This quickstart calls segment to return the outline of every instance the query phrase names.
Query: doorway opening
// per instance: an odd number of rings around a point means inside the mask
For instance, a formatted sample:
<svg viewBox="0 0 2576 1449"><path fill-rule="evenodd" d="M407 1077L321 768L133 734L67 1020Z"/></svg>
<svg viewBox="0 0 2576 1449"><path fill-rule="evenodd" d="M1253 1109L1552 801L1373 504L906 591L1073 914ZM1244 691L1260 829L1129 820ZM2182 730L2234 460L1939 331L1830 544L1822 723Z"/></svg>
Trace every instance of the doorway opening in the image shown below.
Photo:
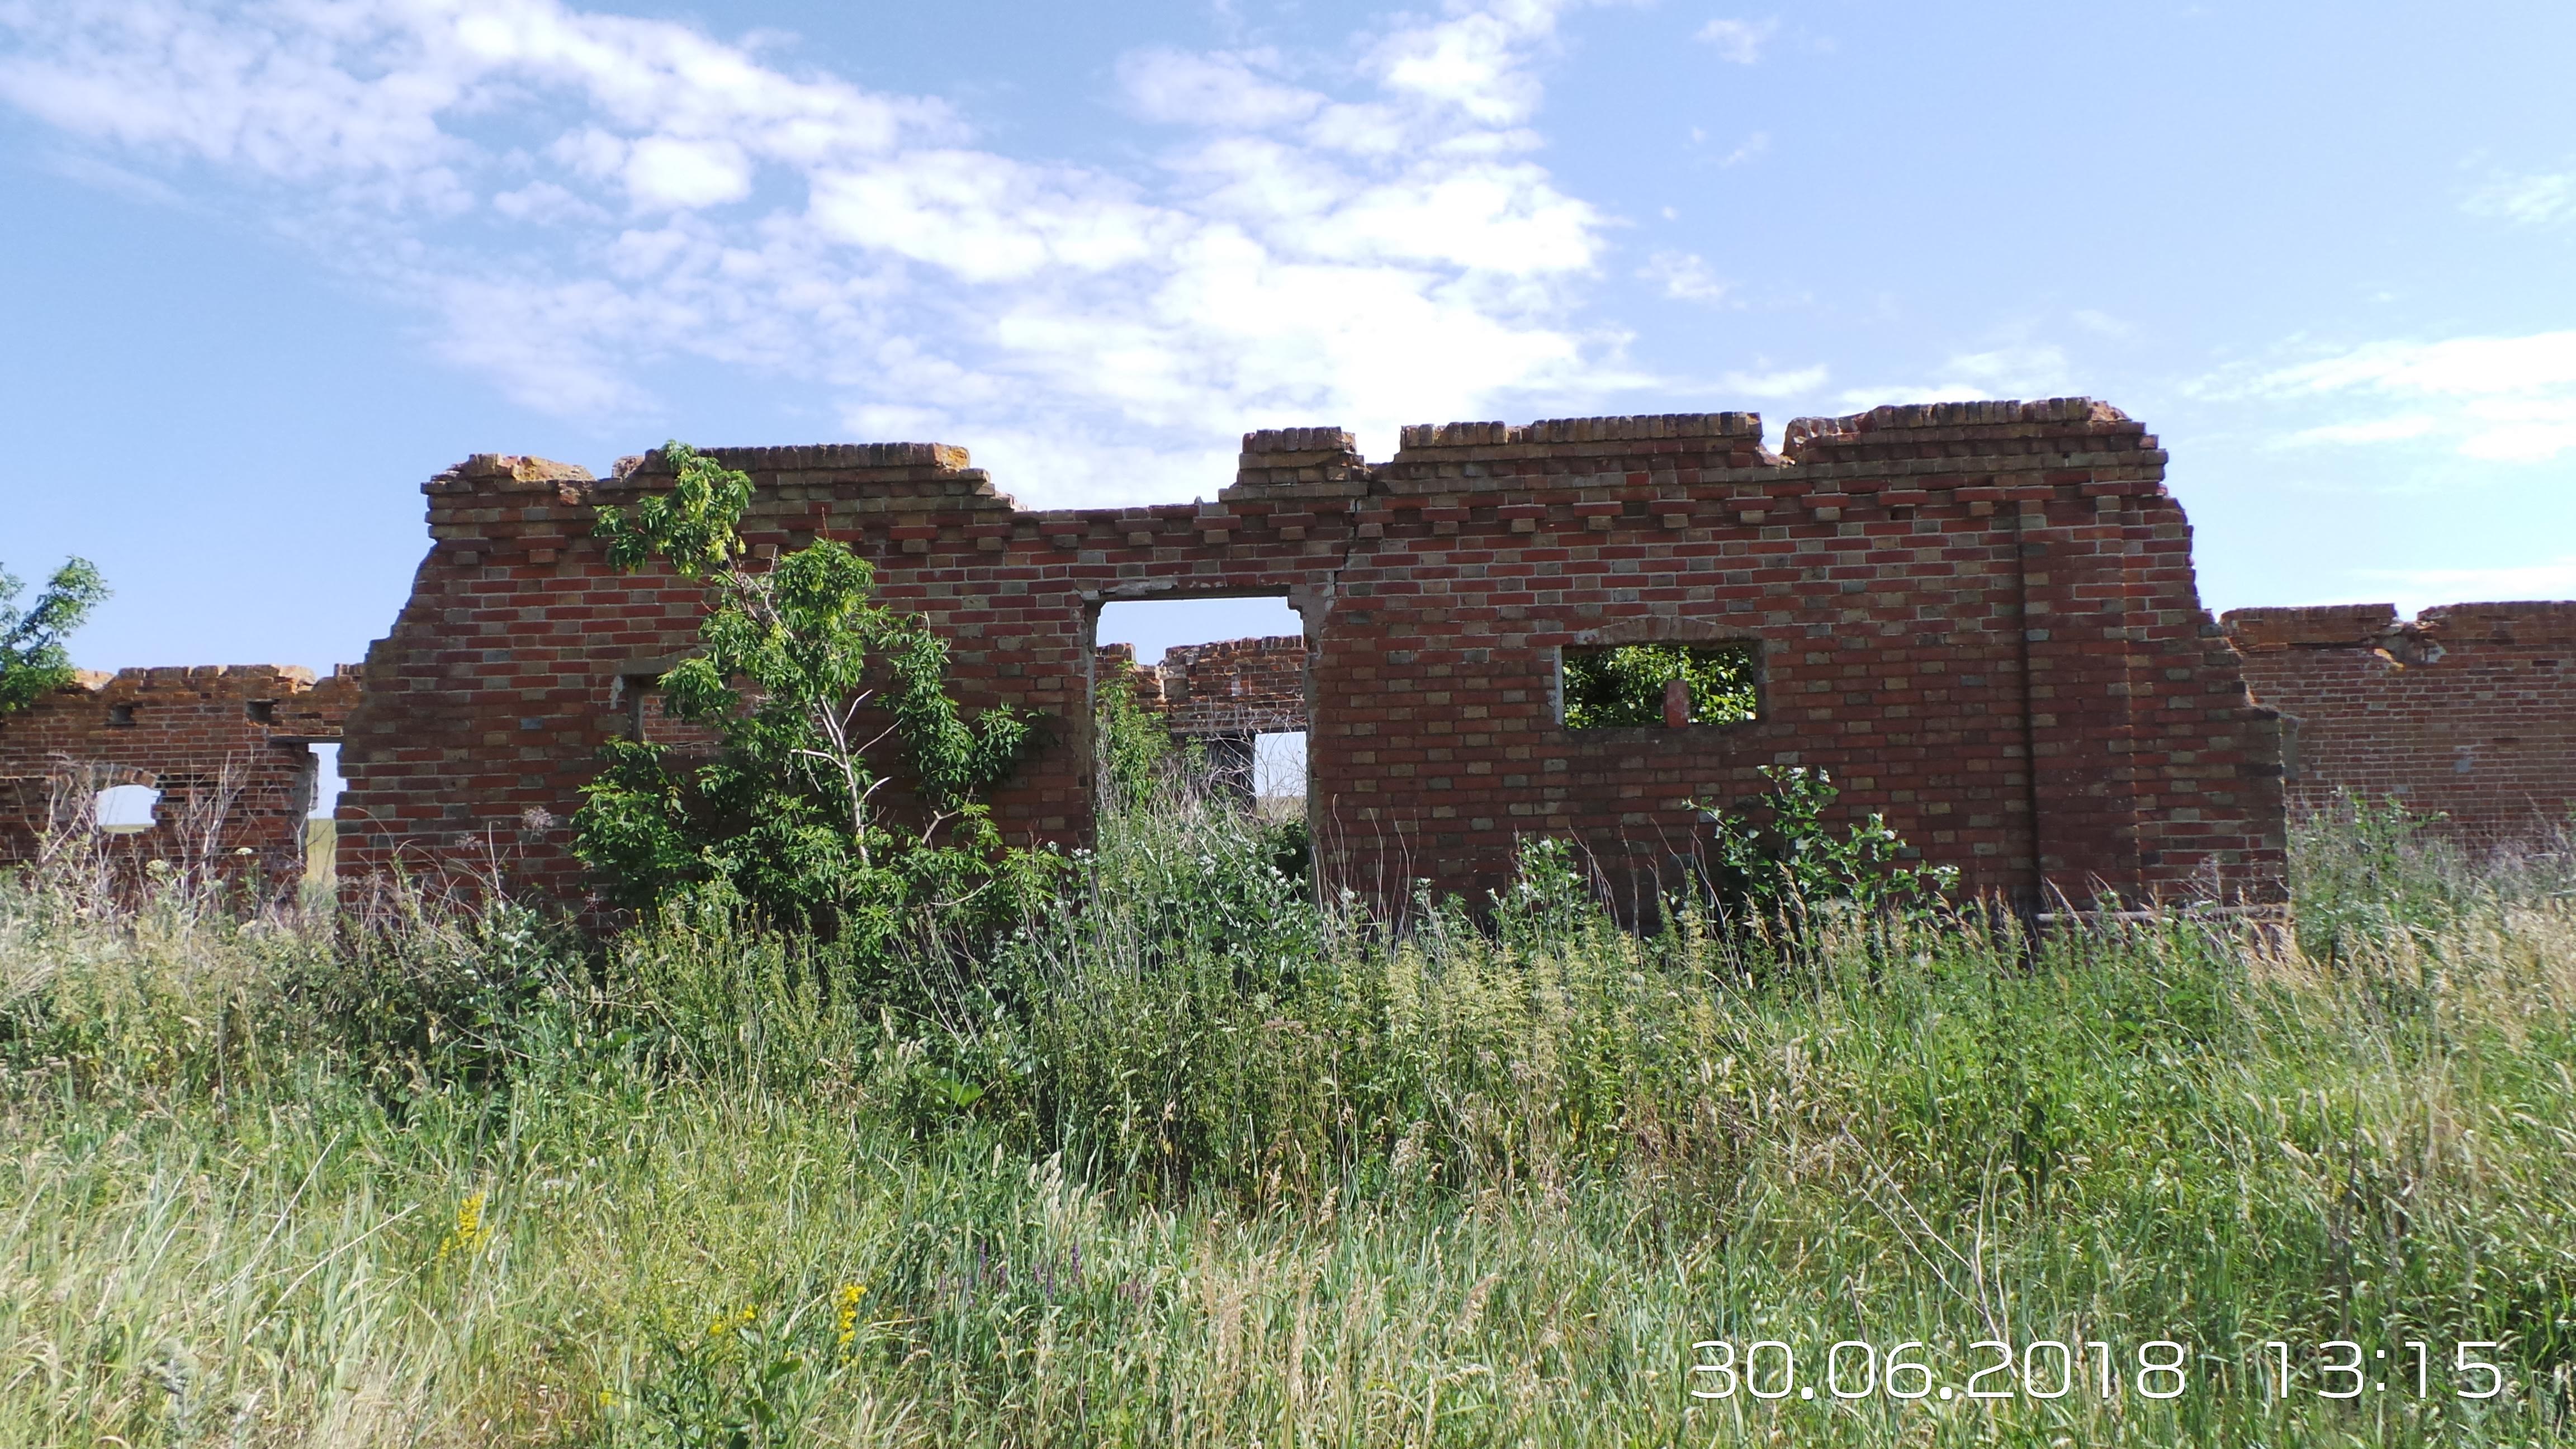
<svg viewBox="0 0 2576 1449"><path fill-rule="evenodd" d="M1303 623L1282 597L1201 598L1111 602L1102 607L1094 633L1093 691L1097 801L1104 814L1186 795L1192 802L1248 810L1270 823L1304 822L1307 790L1306 740L1309 714Z"/></svg>

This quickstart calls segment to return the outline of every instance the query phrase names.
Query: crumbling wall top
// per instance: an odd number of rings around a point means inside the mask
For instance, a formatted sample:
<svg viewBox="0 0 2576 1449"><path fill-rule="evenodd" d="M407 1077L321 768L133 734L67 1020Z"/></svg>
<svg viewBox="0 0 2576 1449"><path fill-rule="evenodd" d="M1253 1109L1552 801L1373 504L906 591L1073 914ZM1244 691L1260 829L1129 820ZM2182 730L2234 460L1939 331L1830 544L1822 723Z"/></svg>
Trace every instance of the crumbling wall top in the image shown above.
<svg viewBox="0 0 2576 1449"><path fill-rule="evenodd" d="M1846 416L1793 418L1784 432L1784 455L1792 461L1822 460L1876 447L1914 448L1949 443L2008 444L2017 441L2071 436L2096 440L2089 452L2157 451L2156 440L2117 407L2086 397L2065 397L2030 401L2000 400L1888 405Z"/></svg>
<svg viewBox="0 0 2576 1449"><path fill-rule="evenodd" d="M763 447L713 447L700 450L723 466L757 474L784 487L827 487L856 482L870 492L990 500L989 506L1011 507L1010 499L997 493L985 471L971 467L968 449L943 443L874 443ZM555 494L553 501L567 506L590 504L595 497L662 487L673 474L668 458L658 450L619 458L609 479L598 479L582 466L522 455L477 454L429 479L422 488L429 495Z"/></svg>
<svg viewBox="0 0 2576 1449"><path fill-rule="evenodd" d="M1459 422L1437 425L1413 425L1402 428L1400 457L1417 450L1524 446L1579 445L1596 450L1603 443L1759 440L1762 428L1759 414L1752 411L1548 419L1517 426L1498 422Z"/></svg>
<svg viewBox="0 0 2576 1449"><path fill-rule="evenodd" d="M337 666L329 679L319 681L311 669L294 665L260 664L134 667L115 672L79 671L66 691L90 694L109 701L157 691L184 690L203 697L244 701L298 695L319 689L355 689L355 666Z"/></svg>
<svg viewBox="0 0 2576 1449"><path fill-rule="evenodd" d="M1350 497L1364 491L1372 471L1358 452L1353 434L1335 426L1255 430L1243 435L1235 485L1219 494L1226 499L1244 495L1238 490L1256 490L1263 496L1277 496L1282 489L1301 496L1318 493Z"/></svg>
<svg viewBox="0 0 2576 1449"><path fill-rule="evenodd" d="M2479 643L2517 644L2576 643L2576 601L2496 601L2429 606L2412 619L2402 619L2391 603L2243 608L2226 612L2220 622L2238 648L2244 651L2298 647L2383 647L2391 637L2403 635L2454 644Z"/></svg>
<svg viewBox="0 0 2576 1449"><path fill-rule="evenodd" d="M2417 621L2427 630L2439 630L2443 638L2461 643L2471 642L2526 645L2576 643L2576 601L2504 601L2439 605L2423 610Z"/></svg>
<svg viewBox="0 0 2576 1449"><path fill-rule="evenodd" d="M528 455L476 453L427 480L422 486L425 493L492 492L544 492L592 482L594 477L586 467Z"/></svg>
<svg viewBox="0 0 2576 1449"><path fill-rule="evenodd" d="M2223 615L2220 622L2240 651L2294 647L2363 647L2397 627L2397 611L2393 602L2343 605L2259 607L2231 610Z"/></svg>

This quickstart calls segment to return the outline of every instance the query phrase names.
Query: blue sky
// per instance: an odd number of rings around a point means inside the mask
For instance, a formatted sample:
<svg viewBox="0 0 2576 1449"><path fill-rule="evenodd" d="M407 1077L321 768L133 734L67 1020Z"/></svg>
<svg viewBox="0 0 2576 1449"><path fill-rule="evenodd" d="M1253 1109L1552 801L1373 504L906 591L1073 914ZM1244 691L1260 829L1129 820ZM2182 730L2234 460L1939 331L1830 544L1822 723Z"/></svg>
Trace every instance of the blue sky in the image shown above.
<svg viewBox="0 0 2576 1449"><path fill-rule="evenodd" d="M84 665L351 661L391 623L424 547L419 480L470 451L534 452L594 466L674 436L705 444L927 439L963 444L1028 506L1188 499L1223 487L1244 428L1339 422L1384 457L1403 422L1753 407L1770 423L1901 400L2084 393L2115 401L2163 435L2212 604L2576 597L2575 6L2307 4L1459 3L1402 10L1327 3L574 5L554 0L0 0L0 336L0 405L15 454L0 476L0 563L34 576L73 551L98 560L120 592L75 645Z"/></svg>

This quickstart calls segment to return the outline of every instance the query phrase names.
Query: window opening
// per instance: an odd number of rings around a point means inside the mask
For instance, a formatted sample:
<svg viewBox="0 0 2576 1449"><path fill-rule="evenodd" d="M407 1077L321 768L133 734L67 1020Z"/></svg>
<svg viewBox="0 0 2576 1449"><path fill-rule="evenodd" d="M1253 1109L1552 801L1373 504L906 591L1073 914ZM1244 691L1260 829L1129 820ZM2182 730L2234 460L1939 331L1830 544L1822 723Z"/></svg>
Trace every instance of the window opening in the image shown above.
<svg viewBox="0 0 2576 1449"><path fill-rule="evenodd" d="M245 714L249 721L266 724L275 723L276 700L251 700L245 702Z"/></svg>
<svg viewBox="0 0 2576 1449"><path fill-rule="evenodd" d="M327 889L336 881L336 804L346 784L339 770L340 746L337 742L312 742L308 747L311 758L309 781L310 802L304 823L303 852L305 881L316 888Z"/></svg>
<svg viewBox="0 0 2576 1449"><path fill-rule="evenodd" d="M1562 659L1562 719L1571 729L1672 727L1741 723L1758 717L1757 659L1755 646L1748 642L1711 645L1640 644L1564 649Z"/></svg>
<svg viewBox="0 0 2576 1449"><path fill-rule="evenodd" d="M155 810L161 792L149 786L130 784L107 788L97 792L93 804L95 823L103 833L120 835L147 832L156 825Z"/></svg>
<svg viewBox="0 0 2576 1449"><path fill-rule="evenodd" d="M673 713L670 694L662 685L662 674L629 674L620 678L620 694L625 708L628 737L641 742L671 747L695 755L711 755L722 742L721 726L686 720Z"/></svg>
<svg viewBox="0 0 2576 1449"><path fill-rule="evenodd" d="M108 722L111 727L133 727L136 723L136 707L131 704L116 704L109 707Z"/></svg>
<svg viewBox="0 0 2576 1449"><path fill-rule="evenodd" d="M345 782L339 770L340 746L337 742L315 742L309 746L314 762L312 796L307 818L320 819L334 819L338 799L344 788Z"/></svg>

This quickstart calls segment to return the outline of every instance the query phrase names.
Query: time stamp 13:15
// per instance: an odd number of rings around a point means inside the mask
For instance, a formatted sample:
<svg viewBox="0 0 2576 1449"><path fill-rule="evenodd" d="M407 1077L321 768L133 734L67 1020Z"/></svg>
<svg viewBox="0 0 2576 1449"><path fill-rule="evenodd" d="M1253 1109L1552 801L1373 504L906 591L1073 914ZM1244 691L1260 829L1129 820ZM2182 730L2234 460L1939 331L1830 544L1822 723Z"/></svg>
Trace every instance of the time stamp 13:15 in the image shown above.
<svg viewBox="0 0 2576 1449"><path fill-rule="evenodd" d="M1817 1401L1878 1399L1951 1401L2058 1400L2070 1397L2178 1399L2192 1389L2195 1357L2186 1343L2165 1338L2129 1346L2096 1340L1973 1341L1959 1358L1918 1340L1885 1347L1861 1340L1842 1340L1820 1350L1781 1340L1700 1340L1687 1375L1690 1395L1701 1400ZM2276 1401L2309 1394L2336 1401L2396 1395L2416 1398L2494 1399L2509 1387L2506 1368L2485 1356L2503 1347L2496 1341L2458 1341L2446 1356L2426 1341L2403 1340L2394 1349L2330 1339L2307 1348L2280 1341L2263 1342L2257 1364L2262 1386Z"/></svg>

